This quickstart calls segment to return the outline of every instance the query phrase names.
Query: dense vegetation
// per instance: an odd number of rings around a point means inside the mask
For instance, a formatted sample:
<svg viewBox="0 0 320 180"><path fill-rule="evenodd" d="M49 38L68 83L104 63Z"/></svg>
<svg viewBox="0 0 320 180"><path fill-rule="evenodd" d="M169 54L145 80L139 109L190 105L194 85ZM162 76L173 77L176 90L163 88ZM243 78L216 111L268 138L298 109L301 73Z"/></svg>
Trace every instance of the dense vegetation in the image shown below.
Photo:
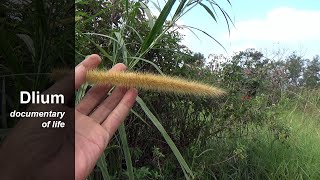
<svg viewBox="0 0 320 180"><path fill-rule="evenodd" d="M294 52L283 59L268 58L261 52L253 50L236 53L228 62L221 64L220 69L213 70L206 64L206 60L202 54L193 52L181 43L182 37L175 23L184 13L198 5L215 20L218 15L213 8L217 8L228 24L232 23L227 13L215 1L177 1L178 6L173 6L175 1L167 1L158 18L151 15L147 1L119 1L79 0L76 4L76 61L81 61L87 54L98 53L103 57L103 66L108 68L119 62L125 63L130 70L161 73L195 79L221 87L228 91L228 96L217 99L204 98L140 91L135 107L99 161L95 170L88 179L182 179L186 178L209 179L320 179L318 168L320 164L320 127L319 123L320 115L320 57L315 55L312 60L305 59ZM85 85L77 93L77 102L89 87ZM168 19L169 11L173 14L172 19ZM194 31L194 27L184 27ZM208 34L214 43L214 38Z"/></svg>

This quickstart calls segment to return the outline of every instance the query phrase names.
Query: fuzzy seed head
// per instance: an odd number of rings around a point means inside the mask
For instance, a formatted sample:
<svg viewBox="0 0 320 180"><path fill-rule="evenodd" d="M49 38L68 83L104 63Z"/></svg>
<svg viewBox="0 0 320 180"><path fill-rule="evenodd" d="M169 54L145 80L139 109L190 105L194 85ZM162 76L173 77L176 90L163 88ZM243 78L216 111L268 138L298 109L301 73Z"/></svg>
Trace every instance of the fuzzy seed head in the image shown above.
<svg viewBox="0 0 320 180"><path fill-rule="evenodd" d="M224 95L226 93L222 89L198 82L194 81L189 81L181 78L168 76L158 75L148 73L126 72L122 71L118 72L114 72L97 70L92 70L87 73L86 79L89 83L96 84L111 84L117 86L123 86L129 88L133 87L142 89L147 90L151 90L161 92L169 92L177 94L181 94L203 96L210 96L212 97Z"/></svg>

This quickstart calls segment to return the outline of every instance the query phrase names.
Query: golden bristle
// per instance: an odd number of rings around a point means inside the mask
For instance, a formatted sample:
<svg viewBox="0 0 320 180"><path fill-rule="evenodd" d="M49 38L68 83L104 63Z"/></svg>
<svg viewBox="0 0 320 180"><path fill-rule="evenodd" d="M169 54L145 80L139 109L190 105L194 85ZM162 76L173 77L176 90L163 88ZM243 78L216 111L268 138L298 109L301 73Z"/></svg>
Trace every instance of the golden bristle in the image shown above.
<svg viewBox="0 0 320 180"><path fill-rule="evenodd" d="M220 96L226 94L222 89L205 84L194 81L188 81L181 78L159 75L152 74L148 73L126 72L122 71L118 72L110 72L98 70L92 70L87 72L86 78L89 83L96 84L111 84L117 86L123 86L129 88L133 87L148 90L152 90L160 92L171 92L177 94L184 94L202 96Z"/></svg>

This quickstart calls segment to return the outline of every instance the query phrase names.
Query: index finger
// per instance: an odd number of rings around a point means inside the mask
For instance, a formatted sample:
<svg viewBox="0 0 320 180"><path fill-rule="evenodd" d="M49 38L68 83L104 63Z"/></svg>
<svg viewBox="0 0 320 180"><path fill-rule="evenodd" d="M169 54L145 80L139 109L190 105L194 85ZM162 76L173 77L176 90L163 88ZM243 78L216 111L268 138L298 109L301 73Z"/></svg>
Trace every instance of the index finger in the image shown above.
<svg viewBox="0 0 320 180"><path fill-rule="evenodd" d="M98 55L94 54L92 55L91 55L79 64L76 66L75 70L69 73L63 78L61 79L50 87L50 88L46 90L41 94L60 94L64 95L65 99L65 102L69 102L74 96L74 94L75 90L79 88L86 80L86 75L87 71L96 67L100 64L101 60L101 59ZM72 83L74 82L75 84Z"/></svg>
<svg viewBox="0 0 320 180"><path fill-rule="evenodd" d="M78 89L86 80L86 74L88 70L95 68L100 64L101 60L100 56L96 54L93 54L91 55L79 64L76 66L75 71L75 89Z"/></svg>

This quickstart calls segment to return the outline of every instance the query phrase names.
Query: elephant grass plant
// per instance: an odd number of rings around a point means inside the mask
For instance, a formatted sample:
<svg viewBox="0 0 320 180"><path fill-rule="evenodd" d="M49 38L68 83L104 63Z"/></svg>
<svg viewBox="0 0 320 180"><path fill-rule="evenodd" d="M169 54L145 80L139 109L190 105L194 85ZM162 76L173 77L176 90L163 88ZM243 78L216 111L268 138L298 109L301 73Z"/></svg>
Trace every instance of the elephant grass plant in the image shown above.
<svg viewBox="0 0 320 180"><path fill-rule="evenodd" d="M76 22L76 35L83 37L93 44L100 51L104 58L108 59L113 64L119 63L120 58L123 63L127 65L128 69L131 70L140 62L146 62L152 65L161 74L163 74L159 67L152 62L144 58L146 54L156 46L167 32L175 28L176 22L183 16L195 7L200 6L216 21L217 14L214 8L218 8L225 18L229 29L229 22L232 22L228 15L215 1L209 0L204 1L186 0L177 1L175 0L168 0L165 4L157 18L152 15L148 5L140 1L134 3L128 0L122 0L118 3L123 3L124 11L121 18L121 26L116 30L111 30L109 34L105 34L93 32L85 32ZM136 100L139 105L149 119L162 135L174 154L180 165L186 179L194 178L194 174L176 146L160 122L147 106L141 97L138 96ZM148 17L147 19L150 30L144 38L136 28L129 25L134 18L130 17L130 13L137 3L141 6ZM127 170L126 173L129 179L134 179L134 168L132 164L131 156L126 136L125 126L121 125L119 129L119 133L123 152L125 156ZM125 30L129 29L135 33L139 38L140 42L137 42L141 45L139 49L135 54L131 54L127 49L127 45L133 42L126 42ZM97 36L105 38L111 42L112 52L108 52L91 38L93 36ZM97 164L103 175L104 179L109 179L109 175L107 167L104 161L100 160ZM76 100L80 101L83 96L88 84L86 84L76 93ZM204 33L217 42L211 35L195 27L183 26L191 31L198 30L203 33ZM223 91L210 87L209 88L212 94L216 95L223 94ZM85 16L81 17L77 16L76 21L82 18L87 18L82 21L89 21L95 18L94 16L89 17ZM86 2L83 0L78 0L75 5ZM91 81L95 80L89 74L89 80ZM156 78L161 79L162 77L156 75ZM117 83L113 82L116 85L124 85ZM173 15L170 19L170 15L173 11ZM180 90L174 89L173 91L177 92ZM82 55L80 51L76 53ZM143 74L139 74L139 76L145 76ZM104 13L103 9L99 12ZM103 153L102 159L105 155ZM107 75L106 78L110 78ZM112 1L111 3L116 3ZM230 5L230 2L227 0Z"/></svg>

